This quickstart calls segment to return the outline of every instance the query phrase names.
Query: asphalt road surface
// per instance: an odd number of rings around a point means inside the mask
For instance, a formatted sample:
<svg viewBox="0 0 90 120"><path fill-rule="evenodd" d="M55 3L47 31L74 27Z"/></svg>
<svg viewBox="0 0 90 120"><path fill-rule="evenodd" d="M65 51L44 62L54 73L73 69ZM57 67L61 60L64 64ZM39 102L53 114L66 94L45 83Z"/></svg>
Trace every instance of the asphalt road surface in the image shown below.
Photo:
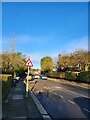
<svg viewBox="0 0 90 120"><path fill-rule="evenodd" d="M52 119L53 120L56 118L72 118L70 119L77 118L85 118L90 119L90 109L89 105L90 107L89 89L84 88L74 85L69 85L64 83L60 83L48 80L44 80L38 79L36 84L34 86L34 84L36 80L32 81L29 81L29 89L33 89L32 90L45 109L49 115Z"/></svg>

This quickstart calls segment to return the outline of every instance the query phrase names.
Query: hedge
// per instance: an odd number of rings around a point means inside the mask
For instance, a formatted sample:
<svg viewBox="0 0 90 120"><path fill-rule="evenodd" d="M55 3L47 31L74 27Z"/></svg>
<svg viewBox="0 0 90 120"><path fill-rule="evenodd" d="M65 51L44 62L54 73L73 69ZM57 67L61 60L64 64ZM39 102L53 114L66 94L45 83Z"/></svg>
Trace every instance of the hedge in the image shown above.
<svg viewBox="0 0 90 120"><path fill-rule="evenodd" d="M90 71L85 71L87 72L80 72L79 79L80 82L89 83L90 83Z"/></svg>
<svg viewBox="0 0 90 120"><path fill-rule="evenodd" d="M58 74L58 78L64 79L65 77L65 72L59 72Z"/></svg>
<svg viewBox="0 0 90 120"><path fill-rule="evenodd" d="M49 73L48 72L47 76L53 78L66 79L67 80L79 82L90 83L90 71L80 72L80 73L77 77L77 73L79 72L59 72L53 71Z"/></svg>
<svg viewBox="0 0 90 120"><path fill-rule="evenodd" d="M65 79L73 81L76 81L77 79L77 73L75 72L66 72L65 75Z"/></svg>
<svg viewBox="0 0 90 120"><path fill-rule="evenodd" d="M47 74L48 77L59 78L65 78L65 72L59 72L53 71Z"/></svg>
<svg viewBox="0 0 90 120"><path fill-rule="evenodd" d="M7 97L9 90L11 86L12 80L12 75L10 74L1 74L0 77L2 80L2 100L3 100Z"/></svg>

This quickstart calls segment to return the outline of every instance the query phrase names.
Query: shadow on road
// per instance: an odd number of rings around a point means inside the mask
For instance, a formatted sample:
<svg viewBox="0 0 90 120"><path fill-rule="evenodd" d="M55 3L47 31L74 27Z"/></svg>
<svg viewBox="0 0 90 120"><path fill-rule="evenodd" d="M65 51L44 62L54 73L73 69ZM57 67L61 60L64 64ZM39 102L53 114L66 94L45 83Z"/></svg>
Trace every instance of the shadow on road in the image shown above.
<svg viewBox="0 0 90 120"><path fill-rule="evenodd" d="M50 91L44 90L43 91L39 91L35 93L35 94L41 103L47 111L50 116L52 119L53 120L58 118L59 119L67 119L65 120L69 119L72 120L76 118L78 119L85 120L83 119L89 120L90 118L90 106L89 108L90 104L90 99L83 97L78 97L73 99L74 103L78 106L74 106L73 104L68 104L70 103L66 100L59 97L57 96L59 95L51 94ZM55 91L56 93L56 90Z"/></svg>
<svg viewBox="0 0 90 120"><path fill-rule="evenodd" d="M58 120L60 119L63 120L61 119L65 120L63 119L67 120L68 117L69 120L73 120L68 111L68 108L63 102L61 98L61 105L60 102L60 98L57 97L59 96L53 96L50 94L46 92L40 92L36 94L37 97L43 106L46 110L49 115L52 119L53 120L57 119Z"/></svg>
<svg viewBox="0 0 90 120"><path fill-rule="evenodd" d="M83 97L80 97L73 99L75 103L79 106L85 116L89 119L90 119L90 99L88 98Z"/></svg>

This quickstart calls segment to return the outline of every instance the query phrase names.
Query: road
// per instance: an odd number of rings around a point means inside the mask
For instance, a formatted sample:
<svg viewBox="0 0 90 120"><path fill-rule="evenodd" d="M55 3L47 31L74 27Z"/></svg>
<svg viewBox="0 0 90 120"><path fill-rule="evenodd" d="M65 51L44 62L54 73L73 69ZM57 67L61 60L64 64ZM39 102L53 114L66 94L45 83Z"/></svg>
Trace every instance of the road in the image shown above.
<svg viewBox="0 0 90 120"><path fill-rule="evenodd" d="M36 81L38 81L32 90L33 90L34 93L45 109L52 119L52 120L56 118L73 118L71 119L76 118L90 118L90 109L89 105L90 103L90 99L88 95L89 90L85 88L80 87L75 85L76 86L72 85L69 85L62 82L60 84L60 82L58 83L53 81L47 80L43 80L39 79ZM33 86L36 80L32 81L29 81L29 88L30 90Z"/></svg>

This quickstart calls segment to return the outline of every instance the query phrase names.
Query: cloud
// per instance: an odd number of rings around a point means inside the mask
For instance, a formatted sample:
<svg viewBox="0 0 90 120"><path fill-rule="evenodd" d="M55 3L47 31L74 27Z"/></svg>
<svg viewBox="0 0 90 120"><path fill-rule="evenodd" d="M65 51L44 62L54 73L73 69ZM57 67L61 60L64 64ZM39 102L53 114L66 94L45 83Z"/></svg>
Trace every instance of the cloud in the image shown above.
<svg viewBox="0 0 90 120"><path fill-rule="evenodd" d="M79 49L88 50L88 37L82 37L77 39L71 40L63 46L65 47L63 48L53 49L48 51L48 52L44 50L45 51L41 50L43 51L35 51L31 53L25 53L26 55L31 57L32 61L36 64L40 64L40 59L46 56L51 56L53 60L56 60L58 56L59 52L61 54L68 54L74 52L74 51Z"/></svg>
<svg viewBox="0 0 90 120"><path fill-rule="evenodd" d="M54 35L41 36L37 36L25 35L16 35L15 37L15 34L13 38L10 36L3 36L2 40L2 44L4 48L8 48L9 45L10 47L10 43L11 39L14 39L15 45L16 46L19 44L23 45L27 45L31 44L40 45L38 46L43 45L46 43L54 37Z"/></svg>
<svg viewBox="0 0 90 120"><path fill-rule="evenodd" d="M37 62L40 61L41 58L45 56L51 56L52 58L56 58L60 52L60 54L66 54L64 53L68 54L74 52L76 50L83 49L84 50L88 50L88 37L84 37L76 39L69 41L68 45L67 43L66 43L63 48L58 49L60 48L53 49L53 47L51 51L50 49L48 52L44 50L45 51L41 50L43 51L36 51L29 53L25 53L26 55L31 57L33 61Z"/></svg>
<svg viewBox="0 0 90 120"><path fill-rule="evenodd" d="M46 56L51 56L53 60L56 60L58 56L59 53L62 54L66 53L67 54L74 52L77 48L78 49L88 50L88 37L82 37L77 39L71 40L67 40L65 44L65 40L63 43L61 43L58 41L61 46L60 48L59 46L57 47L52 48L54 47L49 45L47 46L53 47L49 49L46 47L45 49L41 49L41 48L37 50L38 49L35 49L29 52L25 52L23 49L23 46L22 49L22 54L26 55L28 58L28 55L31 59L34 65L35 68L35 66L38 67L36 66L40 67L40 62L41 58L45 57ZM19 44L26 44L24 43L29 44L32 42L36 42L36 45L39 44L49 43L49 40L53 38L53 36L48 36L44 37L40 36L42 37L39 36L39 37L34 36L36 37L32 37L28 35L25 35L21 36L17 36L17 38L16 43L18 40ZM10 41L7 37L7 41L6 39L3 41L2 42L4 45L9 43L8 40Z"/></svg>
<svg viewBox="0 0 90 120"><path fill-rule="evenodd" d="M36 52L28 53L24 53L27 57L28 58L29 56L34 63L39 63L41 59L42 58L46 56L50 56L52 59L57 57L58 55L58 51L49 51L48 53L43 51L40 52L41 51Z"/></svg>
<svg viewBox="0 0 90 120"><path fill-rule="evenodd" d="M17 36L15 40L16 40L16 43L18 41L22 44L31 44L29 43L39 45L43 45L53 38L55 36L51 35L41 36L36 36L24 35L21 35Z"/></svg>
<svg viewBox="0 0 90 120"><path fill-rule="evenodd" d="M67 43L67 48L65 49L67 53L70 53L75 51L76 50L81 49L89 51L88 50L88 37L82 37L77 39L71 40L71 44L70 41L68 45Z"/></svg>
<svg viewBox="0 0 90 120"><path fill-rule="evenodd" d="M58 41L58 45L59 44L62 46L53 47L53 44L50 45L50 47L49 51L48 50L47 55L48 53L49 52L50 55L55 56L56 53L58 52L63 53L63 51L66 51L68 53L75 51L77 49L81 49L88 50L88 37L83 37L76 39L72 40L68 40L68 39L65 40L60 43L60 41ZM23 45L26 46L24 45L29 46L31 43L33 47L34 46L38 46L38 49L40 49L44 48L44 51L45 51L45 45L48 47L51 40L53 41L55 36L54 35L44 36L37 36L23 35L19 35L15 37L15 46L20 46L18 45L23 46ZM3 37L2 40L2 45L3 49L9 49L10 45L10 42L11 38L6 36L7 37ZM39 53L44 52L42 51L38 51ZM35 52L37 52L36 49Z"/></svg>

